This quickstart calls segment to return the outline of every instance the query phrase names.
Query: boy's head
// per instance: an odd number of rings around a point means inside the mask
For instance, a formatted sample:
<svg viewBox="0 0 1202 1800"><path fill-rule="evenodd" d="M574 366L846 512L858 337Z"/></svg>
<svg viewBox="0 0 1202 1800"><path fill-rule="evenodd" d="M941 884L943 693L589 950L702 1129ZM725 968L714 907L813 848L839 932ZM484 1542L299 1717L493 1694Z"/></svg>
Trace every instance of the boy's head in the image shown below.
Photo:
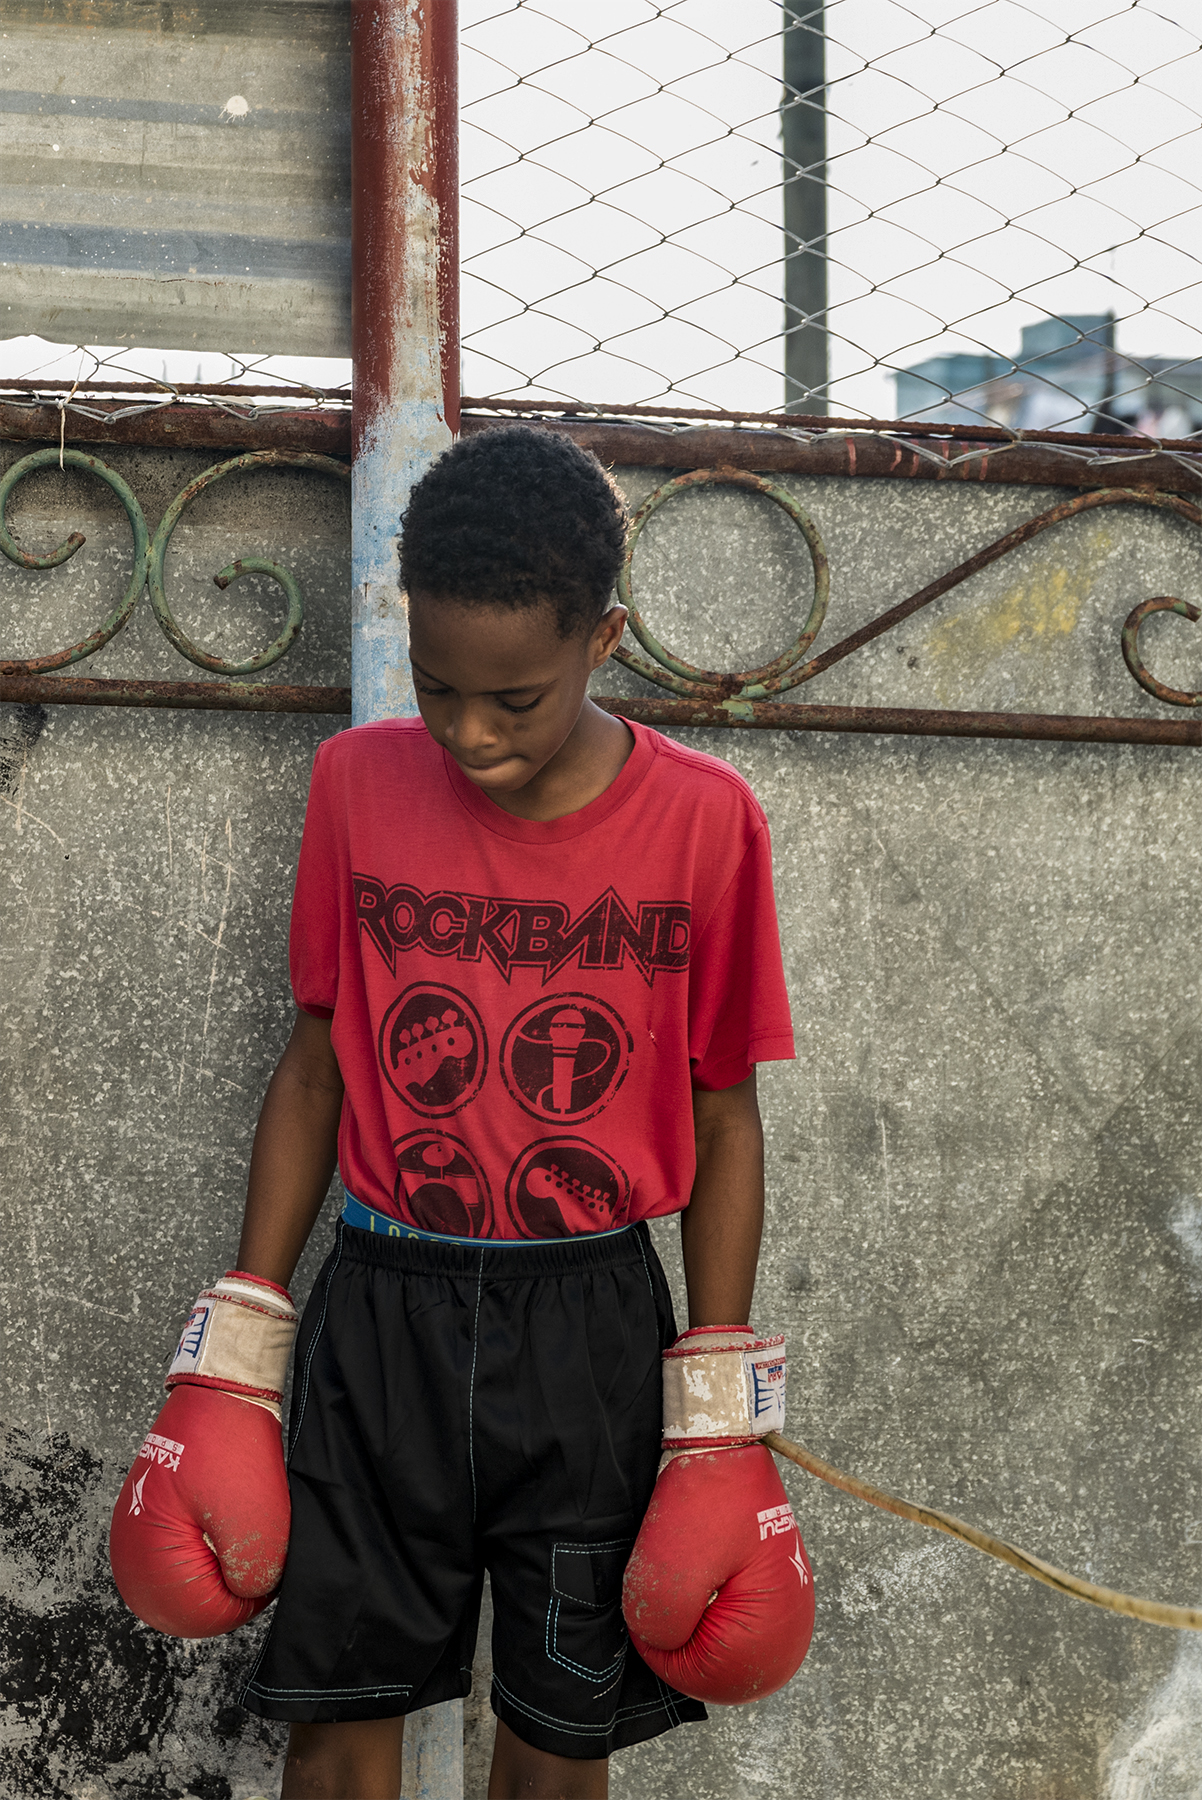
<svg viewBox="0 0 1202 1800"><path fill-rule="evenodd" d="M565 436L542 429L513 424L460 440L437 461L414 488L404 519L400 553L403 585L411 598L520 609L549 605L561 638L589 632L607 610L624 553L627 517L623 499L597 458Z"/></svg>
<svg viewBox="0 0 1202 1800"><path fill-rule="evenodd" d="M408 597L410 652L419 709L427 727L476 785L499 796L526 787L571 741L577 753L589 675L607 659L621 638L626 611L610 602L625 547L626 511L620 494L596 458L559 434L511 425L461 440L435 463L414 489L403 521L401 571Z"/></svg>

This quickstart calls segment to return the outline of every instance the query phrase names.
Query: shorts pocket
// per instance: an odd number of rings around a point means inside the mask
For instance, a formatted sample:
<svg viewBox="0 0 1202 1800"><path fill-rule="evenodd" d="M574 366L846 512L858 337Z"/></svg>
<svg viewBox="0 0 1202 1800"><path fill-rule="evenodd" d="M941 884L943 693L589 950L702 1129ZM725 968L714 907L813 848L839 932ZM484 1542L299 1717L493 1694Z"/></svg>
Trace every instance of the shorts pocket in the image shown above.
<svg viewBox="0 0 1202 1800"><path fill-rule="evenodd" d="M547 1617L546 1648L551 1660L591 1684L610 1684L621 1676L629 1640L621 1610L622 1577L633 1545L633 1538L592 1543L556 1542L551 1549L551 1591Z"/></svg>

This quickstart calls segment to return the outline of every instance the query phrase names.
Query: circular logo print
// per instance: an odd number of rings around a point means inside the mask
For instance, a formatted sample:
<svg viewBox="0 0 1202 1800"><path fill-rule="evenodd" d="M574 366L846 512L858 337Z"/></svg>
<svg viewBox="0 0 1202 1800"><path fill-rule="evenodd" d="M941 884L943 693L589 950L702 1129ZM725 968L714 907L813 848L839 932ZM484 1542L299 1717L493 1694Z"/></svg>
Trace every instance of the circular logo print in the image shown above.
<svg viewBox="0 0 1202 1800"><path fill-rule="evenodd" d="M614 1228L622 1223L629 1195L629 1181L620 1166L597 1148L578 1138L548 1138L527 1148L513 1165L506 1183L505 1202L510 1221L520 1236L532 1238L571 1236Z"/></svg>
<svg viewBox="0 0 1202 1800"><path fill-rule="evenodd" d="M561 994L526 1007L508 1026L501 1048L501 1069L508 1091L524 1110L539 1120L581 1122L597 1114L611 1101L627 1073L633 1040L617 1014L607 1004L587 994Z"/></svg>
<svg viewBox="0 0 1202 1800"><path fill-rule="evenodd" d="M403 991L386 1012L379 1033L379 1061L392 1090L415 1111L433 1118L454 1112L474 1099L483 1081L487 1063L487 1044L479 1015L465 996L450 988L420 982Z"/></svg>
<svg viewBox="0 0 1202 1800"><path fill-rule="evenodd" d="M398 1173L394 1194L398 1205L417 1229L457 1236L491 1236L492 1210L488 1186L478 1163L461 1140L429 1129L408 1135L394 1144Z"/></svg>

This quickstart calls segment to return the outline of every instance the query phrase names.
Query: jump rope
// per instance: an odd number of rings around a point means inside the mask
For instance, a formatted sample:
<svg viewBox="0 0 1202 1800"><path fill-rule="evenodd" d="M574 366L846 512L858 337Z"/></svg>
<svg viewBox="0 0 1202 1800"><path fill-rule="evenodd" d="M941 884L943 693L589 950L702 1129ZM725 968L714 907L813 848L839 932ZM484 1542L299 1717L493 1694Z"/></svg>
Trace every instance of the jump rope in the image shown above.
<svg viewBox="0 0 1202 1800"><path fill-rule="evenodd" d="M949 1535L1068 1596L1108 1610L1171 1629L1202 1630L1202 1609L1174 1606L1140 1598L1094 1584L1060 1570L1040 1558L937 1509L920 1506L891 1494L844 1472L776 1432L768 1432L760 1441L777 1454L795 1463L810 1474L844 1492L882 1510Z"/></svg>
<svg viewBox="0 0 1202 1800"><path fill-rule="evenodd" d="M1136 1597L1091 1583L1057 1568L1038 1557L937 1509L924 1507L888 1493L856 1477L847 1474L775 1431L760 1439L770 1449L826 1483L881 1510L947 1534L1074 1599L1163 1627L1202 1631L1202 1609L1180 1607ZM548 1038L553 1047L553 1083L540 1093L536 1103L542 1105L553 1090L555 1110L569 1110L577 1053L585 1044L602 1050L601 1062L584 1073L595 1075L604 1067L612 1048L603 1039L585 1038L586 1022L583 1013L572 1009L557 1014L549 1027ZM544 1049L548 1040L521 1031L521 1039Z"/></svg>

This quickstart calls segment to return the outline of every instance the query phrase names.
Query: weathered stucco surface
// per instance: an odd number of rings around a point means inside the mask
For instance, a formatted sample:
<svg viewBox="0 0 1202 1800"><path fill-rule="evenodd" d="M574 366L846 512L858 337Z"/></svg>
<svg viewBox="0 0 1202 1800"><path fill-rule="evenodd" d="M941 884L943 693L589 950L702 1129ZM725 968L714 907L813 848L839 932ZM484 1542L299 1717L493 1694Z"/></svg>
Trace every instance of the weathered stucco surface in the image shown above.
<svg viewBox="0 0 1202 1800"><path fill-rule="evenodd" d="M717 733L687 735L745 772L770 813L799 1060L762 1072L771 1203L755 1316L791 1334L790 1432L842 1467L973 1520L1100 1583L1187 1603L1202 1589L1199 1386L1202 1375L1201 1000L1193 940L1202 842L1194 751ZM281 1733L236 1711L230 1689L256 1628L214 1646L169 1644L131 1621L110 1590L102 1547L108 1509L149 1419L182 1309L232 1252L257 1104L289 1025L284 936L310 756L338 720L0 708L0 941L4 988L0 1174L7 1442L0 1796L236 1800L276 1790ZM618 1800L836 1800L885 1791L895 1800L1182 1800L1202 1790L1202 1648L1190 1640L1073 1604L948 1540L875 1512L786 1469L817 1579L818 1624L811 1656L787 1691L615 1759ZM847 702L1158 714L1122 667L1117 628L1138 598L1202 592L1202 558L1186 525L1117 507L1048 534L813 684L807 698ZM274 556L297 570L311 614L281 680L347 680L347 500L333 484L283 473L216 490L178 528L172 590L186 622L241 655L274 637L281 613L270 588L214 590L210 574L237 554ZM649 527L636 569L637 594L658 634L689 659L746 667L783 648L803 610L804 550L781 515L741 494L716 490L673 503ZM792 484L826 536L834 570L827 644L1057 497L1046 491L827 480ZM0 641L8 655L41 652L91 629L120 589L126 526L104 491L57 471L18 491L11 511L23 542L43 549L76 527L90 539L77 562L43 576L0 566ZM127 633L89 666L96 675L184 675L143 604ZM153 519L204 458L111 452ZM1194 686L1199 659L1186 621L1152 620L1146 659L1163 679ZM469 1703L469 1792L482 1793L486 1708ZM321 1225L297 1285L305 1289L325 1248ZM637 500L661 475L619 472ZM676 1280L670 1225L657 1235Z"/></svg>

